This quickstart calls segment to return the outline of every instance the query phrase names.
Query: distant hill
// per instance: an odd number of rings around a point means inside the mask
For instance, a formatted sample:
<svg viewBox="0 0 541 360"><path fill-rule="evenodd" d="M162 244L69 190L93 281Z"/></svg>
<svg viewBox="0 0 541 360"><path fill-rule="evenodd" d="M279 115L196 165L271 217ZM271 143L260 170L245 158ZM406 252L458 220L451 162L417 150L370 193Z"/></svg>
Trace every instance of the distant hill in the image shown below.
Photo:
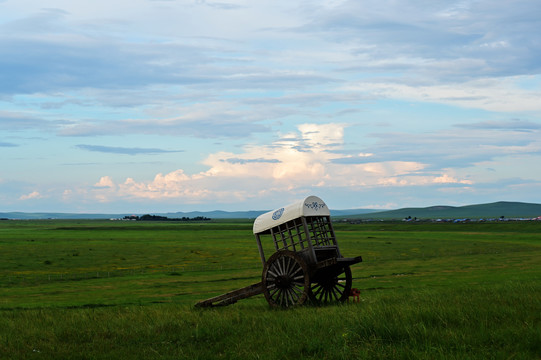
<svg viewBox="0 0 541 360"><path fill-rule="evenodd" d="M394 210L375 212L368 214L362 214L349 217L355 219L365 219L369 218L380 219L403 219L409 217L421 219L449 219L468 218L472 219L489 218L499 218L503 216L506 218L528 218L541 216L541 204L502 201L493 203L463 206L458 207L448 206L434 206L422 208L405 208Z"/></svg>
<svg viewBox="0 0 541 360"><path fill-rule="evenodd" d="M48 213L44 212L38 213L11 212L0 213L0 218L9 219L20 219L24 220L41 219L121 219L127 216L135 215L139 216L146 215L142 213L99 214L83 213ZM181 218L186 217L190 218L203 217L214 219L253 219L270 210L231 211L233 212L216 210L214 211L208 211L204 212L200 211L186 212L160 213L149 213L152 215L165 216L168 218ZM375 211L366 209L352 209L350 210L331 210L332 216L345 216L363 214Z"/></svg>
<svg viewBox="0 0 541 360"><path fill-rule="evenodd" d="M0 219L19 219L23 220L54 219L99 219L120 218L130 214L96 214L86 213L88 214L80 213L57 213L41 212L37 213L19 212L2 212L0 215Z"/></svg>
<svg viewBox="0 0 541 360"><path fill-rule="evenodd" d="M459 207L447 206L434 206L422 208L407 208L385 211L379 211L368 209L330 210L333 217L356 219L402 219L408 217L423 219L430 219L469 218L473 219L486 218L498 218L502 216L507 218L534 217L541 216L541 204L537 204L517 202L506 202L502 201L493 203L463 206ZM142 213L102 214L52 213L45 213L5 212L0 214L0 218L9 219L108 219L112 218L119 219L131 215L146 215ZM203 212L199 211L189 212L159 213L149 213L152 215L165 216L169 218L179 218L186 217L190 218L203 217L214 219L253 219L269 210L236 211L230 212L217 210Z"/></svg>
<svg viewBox="0 0 541 360"><path fill-rule="evenodd" d="M262 210L258 211L254 210L248 211L237 211L231 212L223 211L215 210L217 211L199 212L180 212L163 214L163 215L172 218L179 217L189 217L191 218L199 216L203 216L208 217L214 219L254 219L260 215L271 210ZM349 210L331 210L332 216L344 216L364 214L373 212L376 210L364 209L353 209Z"/></svg>
<svg viewBox="0 0 541 360"><path fill-rule="evenodd" d="M347 210L330 210L333 217L340 217L353 215L357 215L373 213L377 211L378 210L368 209L351 209Z"/></svg>
<svg viewBox="0 0 541 360"><path fill-rule="evenodd" d="M169 218L178 218L187 217L192 218L196 217L201 216L207 217L213 219L250 219L255 218L260 215L267 211L234 211L232 212L217 210L214 211L209 211L203 212L199 211L189 212L184 212L166 213L161 215L167 216Z"/></svg>
<svg viewBox="0 0 541 360"><path fill-rule="evenodd" d="M204 217L215 219L242 218L254 218L265 212L263 211L252 211L236 212L216 211L202 212L196 211L194 212L157 213L119 213L115 214L83 213L36 213L14 212L8 212L0 213L0 218L29 220L36 219L121 219L127 216L135 215L140 216L147 214L153 215L164 216L171 218L176 218L189 217L187 218Z"/></svg>

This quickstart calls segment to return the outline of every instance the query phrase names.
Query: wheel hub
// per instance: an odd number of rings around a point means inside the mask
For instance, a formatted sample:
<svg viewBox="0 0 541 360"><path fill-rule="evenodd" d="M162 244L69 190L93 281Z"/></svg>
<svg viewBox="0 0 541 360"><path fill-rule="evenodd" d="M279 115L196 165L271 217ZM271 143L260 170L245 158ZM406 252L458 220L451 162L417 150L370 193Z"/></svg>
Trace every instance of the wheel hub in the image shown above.
<svg viewBox="0 0 541 360"><path fill-rule="evenodd" d="M290 288L292 283L292 279L288 276L284 275L280 275L276 278L275 282L276 286L281 289L286 289Z"/></svg>

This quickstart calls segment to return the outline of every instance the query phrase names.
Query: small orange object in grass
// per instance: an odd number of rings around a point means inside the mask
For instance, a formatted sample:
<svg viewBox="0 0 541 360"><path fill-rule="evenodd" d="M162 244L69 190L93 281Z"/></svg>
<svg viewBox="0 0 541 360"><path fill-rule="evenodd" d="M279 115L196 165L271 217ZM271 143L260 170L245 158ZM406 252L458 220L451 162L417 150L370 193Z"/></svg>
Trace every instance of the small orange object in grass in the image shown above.
<svg viewBox="0 0 541 360"><path fill-rule="evenodd" d="M351 288L349 295L349 297L353 297L353 301L359 303L360 301L360 290L356 288ZM348 301L349 303L349 299L348 297Z"/></svg>

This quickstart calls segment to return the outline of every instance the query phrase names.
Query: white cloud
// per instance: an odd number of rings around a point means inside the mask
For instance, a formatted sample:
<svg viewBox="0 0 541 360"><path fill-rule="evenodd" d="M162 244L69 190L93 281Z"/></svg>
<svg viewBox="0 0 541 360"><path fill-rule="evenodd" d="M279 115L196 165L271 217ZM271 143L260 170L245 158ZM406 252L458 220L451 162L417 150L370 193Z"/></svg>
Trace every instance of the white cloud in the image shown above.
<svg viewBox="0 0 541 360"><path fill-rule="evenodd" d="M344 133L344 124L300 124L297 129L302 133L302 138L306 143L314 152L318 152L318 150L329 150L332 146L342 145Z"/></svg>
<svg viewBox="0 0 541 360"><path fill-rule="evenodd" d="M345 89L349 91L366 91L366 89L386 97L421 102L430 102L446 104L469 108L483 109L488 111L501 112L528 112L541 113L541 103L539 99L539 90L524 88L520 84L527 79L531 80L531 76L519 76L507 78L489 78L457 83L427 85L391 83L376 83L362 82L355 85L348 85ZM541 78L537 77L539 85L541 83Z"/></svg>
<svg viewBox="0 0 541 360"><path fill-rule="evenodd" d="M201 201L208 197L211 193L209 190L197 187L197 181L196 177L188 178L181 169L164 175L158 173L152 182L137 182L133 179L129 178L123 183L118 185L119 190L118 195L129 198L164 199L176 198L194 201Z"/></svg>
<svg viewBox="0 0 541 360"><path fill-rule="evenodd" d="M34 191L30 193L25 195L20 196L19 200L24 200L39 199L44 197L37 191Z"/></svg>
<svg viewBox="0 0 541 360"><path fill-rule="evenodd" d="M470 180L460 180L447 174L443 174L442 176L434 178L432 182L439 184L451 184L453 183L466 184L470 185L474 183Z"/></svg>
<svg viewBox="0 0 541 360"><path fill-rule="evenodd" d="M94 185L95 187L102 188L112 188L115 186L111 177L107 176L104 176L100 178L99 182Z"/></svg>

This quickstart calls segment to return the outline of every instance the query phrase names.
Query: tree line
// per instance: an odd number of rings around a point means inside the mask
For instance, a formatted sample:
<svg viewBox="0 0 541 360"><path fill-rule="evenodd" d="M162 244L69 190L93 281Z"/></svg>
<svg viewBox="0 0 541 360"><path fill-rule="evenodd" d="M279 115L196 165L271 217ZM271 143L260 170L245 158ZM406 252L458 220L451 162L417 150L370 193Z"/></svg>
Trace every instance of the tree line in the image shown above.
<svg viewBox="0 0 541 360"><path fill-rule="evenodd" d="M212 219L202 216L197 216L192 218L188 217L176 218L169 218L165 216L163 216L146 214L141 216L133 215L126 216L122 219L126 220L145 221L208 221Z"/></svg>

